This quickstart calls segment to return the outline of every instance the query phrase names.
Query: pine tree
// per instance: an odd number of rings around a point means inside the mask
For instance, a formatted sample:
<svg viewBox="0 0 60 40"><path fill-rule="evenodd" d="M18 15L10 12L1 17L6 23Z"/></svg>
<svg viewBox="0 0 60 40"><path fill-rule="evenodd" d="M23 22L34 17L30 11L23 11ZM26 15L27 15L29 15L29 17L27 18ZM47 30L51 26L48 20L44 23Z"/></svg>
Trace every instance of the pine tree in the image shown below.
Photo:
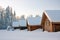
<svg viewBox="0 0 60 40"><path fill-rule="evenodd" d="M12 8L9 7L9 5L6 9L5 21L7 27L8 26L12 26Z"/></svg>

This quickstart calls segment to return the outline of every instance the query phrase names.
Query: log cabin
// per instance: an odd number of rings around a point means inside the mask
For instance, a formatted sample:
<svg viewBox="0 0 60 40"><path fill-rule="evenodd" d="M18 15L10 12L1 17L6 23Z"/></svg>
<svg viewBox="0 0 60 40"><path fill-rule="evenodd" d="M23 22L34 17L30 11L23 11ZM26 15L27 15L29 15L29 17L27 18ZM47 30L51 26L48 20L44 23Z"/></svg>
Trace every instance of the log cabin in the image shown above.
<svg viewBox="0 0 60 40"><path fill-rule="evenodd" d="M19 21L21 31L22 30L27 29L27 23L26 19L20 19Z"/></svg>
<svg viewBox="0 0 60 40"><path fill-rule="evenodd" d="M22 30L27 29L27 24L26 26L27 22L25 19L21 19L17 21L15 21L12 23L12 27L15 29L19 29Z"/></svg>
<svg viewBox="0 0 60 40"><path fill-rule="evenodd" d="M20 26L19 21L13 21L12 24L13 29L20 29L19 24Z"/></svg>
<svg viewBox="0 0 60 40"><path fill-rule="evenodd" d="M41 28L41 27L40 23L41 25L40 21L41 23L41 17L37 15L36 17L32 17L32 16L28 18L27 19L28 23L27 21L27 27L28 31L31 31Z"/></svg>
<svg viewBox="0 0 60 40"><path fill-rule="evenodd" d="M60 10L45 10L43 13L42 18L41 25L43 29L43 31L53 32L60 31Z"/></svg>

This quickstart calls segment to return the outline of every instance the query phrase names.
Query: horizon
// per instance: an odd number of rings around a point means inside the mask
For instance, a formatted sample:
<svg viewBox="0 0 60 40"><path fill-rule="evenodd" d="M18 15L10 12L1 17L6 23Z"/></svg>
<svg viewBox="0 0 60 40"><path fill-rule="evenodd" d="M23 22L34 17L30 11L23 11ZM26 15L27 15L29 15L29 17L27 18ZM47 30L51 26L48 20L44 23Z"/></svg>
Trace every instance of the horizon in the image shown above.
<svg viewBox="0 0 60 40"><path fill-rule="evenodd" d="M12 7L13 11L17 12L16 13L16 16L20 16L19 17L23 15L25 15L25 17L29 16L30 15L34 15L32 16L38 15L42 16L42 12L45 10L60 10L60 0L0 0L0 6L3 6L1 7L6 8L8 6Z"/></svg>

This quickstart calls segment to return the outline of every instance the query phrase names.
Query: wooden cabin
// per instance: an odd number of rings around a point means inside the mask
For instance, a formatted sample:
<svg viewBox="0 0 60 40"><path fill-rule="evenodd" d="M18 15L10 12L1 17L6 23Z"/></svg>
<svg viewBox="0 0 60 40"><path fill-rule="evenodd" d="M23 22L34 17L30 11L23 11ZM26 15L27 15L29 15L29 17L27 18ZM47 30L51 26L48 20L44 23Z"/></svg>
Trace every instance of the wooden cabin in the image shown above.
<svg viewBox="0 0 60 40"><path fill-rule="evenodd" d="M12 27L15 29L21 29L19 30L27 29L27 21L25 19L21 19L17 21L15 21L12 23Z"/></svg>
<svg viewBox="0 0 60 40"><path fill-rule="evenodd" d="M28 30L28 31L32 31L40 28L42 26L40 25L29 25L27 26Z"/></svg>
<svg viewBox="0 0 60 40"><path fill-rule="evenodd" d="M15 29L20 29L19 24L20 26L19 21L13 21L12 23L12 27Z"/></svg>
<svg viewBox="0 0 60 40"><path fill-rule="evenodd" d="M37 17L29 17L28 19L27 28L30 32L31 31L41 28L40 21L41 21L41 17L39 16L35 16Z"/></svg>
<svg viewBox="0 0 60 40"><path fill-rule="evenodd" d="M25 19L21 19L19 20L20 28L21 30L26 29L27 29L27 21Z"/></svg>
<svg viewBox="0 0 60 40"><path fill-rule="evenodd" d="M42 18L41 25L43 29L43 31L53 32L60 31L60 10L45 10L43 13Z"/></svg>

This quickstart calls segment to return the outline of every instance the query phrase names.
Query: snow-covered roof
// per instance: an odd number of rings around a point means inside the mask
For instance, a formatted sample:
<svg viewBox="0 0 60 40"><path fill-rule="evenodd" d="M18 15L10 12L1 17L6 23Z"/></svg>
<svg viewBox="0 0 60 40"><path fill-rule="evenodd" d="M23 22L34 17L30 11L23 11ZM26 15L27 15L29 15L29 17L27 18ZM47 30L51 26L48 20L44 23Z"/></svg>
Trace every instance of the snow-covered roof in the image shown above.
<svg viewBox="0 0 60 40"><path fill-rule="evenodd" d="M12 26L15 27L19 27L19 22L17 21L13 21Z"/></svg>
<svg viewBox="0 0 60 40"><path fill-rule="evenodd" d="M40 25L41 21L41 17L39 16L37 17L30 17L26 20L28 20L28 24L31 25Z"/></svg>
<svg viewBox="0 0 60 40"><path fill-rule="evenodd" d="M19 20L20 27L21 26L26 26L26 20L22 19L24 20Z"/></svg>
<svg viewBox="0 0 60 40"><path fill-rule="evenodd" d="M60 22L60 10L47 10L45 11L48 17L54 22Z"/></svg>
<svg viewBox="0 0 60 40"><path fill-rule="evenodd" d="M12 26L15 27L20 27L18 26L24 27L22 26L26 27L26 20L22 19L21 19L17 21L13 21Z"/></svg>

